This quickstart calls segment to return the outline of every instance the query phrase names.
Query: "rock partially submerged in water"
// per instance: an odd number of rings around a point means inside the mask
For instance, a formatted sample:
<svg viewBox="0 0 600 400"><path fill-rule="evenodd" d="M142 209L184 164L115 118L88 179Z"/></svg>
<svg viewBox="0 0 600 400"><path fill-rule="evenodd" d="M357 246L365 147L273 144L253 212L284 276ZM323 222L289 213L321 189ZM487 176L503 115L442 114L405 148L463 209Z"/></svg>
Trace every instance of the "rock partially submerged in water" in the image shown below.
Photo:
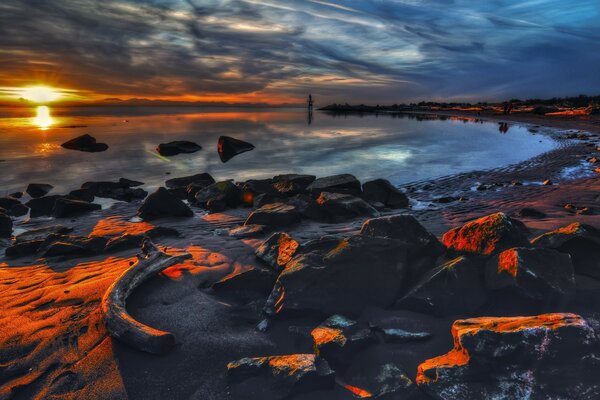
<svg viewBox="0 0 600 400"><path fill-rule="evenodd" d="M291 196L304 193L312 182L317 178L313 175L291 174L286 174L284 175L278 175L273 178L273 186L276 191L280 194L287 196Z"/></svg>
<svg viewBox="0 0 600 400"><path fill-rule="evenodd" d="M282 203L271 203L263 206L253 211L247 218L244 225L263 225L271 227L286 227L300 222L302 215L293 205Z"/></svg>
<svg viewBox="0 0 600 400"><path fill-rule="evenodd" d="M110 198L121 201L130 202L134 200L139 200L143 199L147 196L148 192L140 188L132 188L130 183L123 181L116 182L98 181L96 182L86 182L82 184L81 189L88 190L89 194L87 195L92 195L96 197L105 198Z"/></svg>
<svg viewBox="0 0 600 400"><path fill-rule="evenodd" d="M163 156L172 156L184 153L187 154L197 152L203 148L199 145L190 141L174 141L166 143L160 143L156 149L159 154Z"/></svg>
<svg viewBox="0 0 600 400"><path fill-rule="evenodd" d="M253 150L256 147L250 143L237 139L227 136L221 136L218 140L217 148L220 159L224 163L228 161L232 158L239 154Z"/></svg>
<svg viewBox="0 0 600 400"><path fill-rule="evenodd" d="M346 221L359 217L375 217L379 215L378 211L359 197L348 194L337 193L321 192L319 196L313 204L308 207L305 214L310 218L319 221L334 223Z"/></svg>
<svg viewBox="0 0 600 400"><path fill-rule="evenodd" d="M452 327L454 347L448 354L427 360L419 366L416 380L418 385L434 398L448 400L509 398L514 399L528 398L533 399L573 399L596 398L600 396L600 384L597 378L600 373L600 347L596 333L582 317L572 314L546 314L532 317L483 317L455 321Z"/></svg>
<svg viewBox="0 0 600 400"><path fill-rule="evenodd" d="M234 208L241 204L241 190L232 181L228 180L215 183L198 190L194 196L196 204L212 212L218 212L226 210L228 208Z"/></svg>
<svg viewBox="0 0 600 400"><path fill-rule="evenodd" d="M32 198L36 198L44 196L48 193L53 189L53 186L49 184L37 183L31 183L27 186L26 190L26 194L27 192Z"/></svg>
<svg viewBox="0 0 600 400"><path fill-rule="evenodd" d="M77 200L70 199L62 197L57 199L54 204L53 213L54 217L59 218L63 218L75 216L93 211L100 210L101 206L98 204Z"/></svg>
<svg viewBox="0 0 600 400"><path fill-rule="evenodd" d="M104 151L108 149L108 145L104 143L97 143L96 139L88 134L84 134L84 135L77 137L66 142L61 145L63 148L68 149L81 151L86 152L100 152Z"/></svg>
<svg viewBox="0 0 600 400"><path fill-rule="evenodd" d="M317 197L323 192L348 194L356 196L360 195L362 191L361 185L357 178L349 174L341 174L319 178L310 184L307 189L312 196Z"/></svg>
<svg viewBox="0 0 600 400"><path fill-rule="evenodd" d="M287 234L288 233L281 232L275 233L262 243L255 253L257 258L272 268L277 271L282 270L288 262L292 259L299 247L299 243Z"/></svg>
<svg viewBox="0 0 600 400"><path fill-rule="evenodd" d="M391 184L388 180L382 179L378 179L366 182L362 185L362 198L372 204L376 204L378 203L393 209L404 208L408 208L409 204L409 199L405 194Z"/></svg>
<svg viewBox="0 0 600 400"><path fill-rule="evenodd" d="M9 216L4 213L0 212L0 237L10 237L12 233L13 224L12 220Z"/></svg>
<svg viewBox="0 0 600 400"><path fill-rule="evenodd" d="M191 184L198 184L208 186L216 182L210 174L206 173L200 173L194 175L175 178L170 179L165 182L165 186L170 189L174 188L185 187Z"/></svg>
<svg viewBox="0 0 600 400"><path fill-rule="evenodd" d="M290 355L246 358L231 362L227 366L227 377L234 398L253 399L271 399L275 400L287 398L290 396L317 390L325 390L332 389L334 385L334 372L329 366L327 362L320 357L313 354L294 354Z"/></svg>
<svg viewBox="0 0 600 400"><path fill-rule="evenodd" d="M29 200L25 205L30 208L30 217L34 218L42 216L51 216L53 212L56 200L63 197L59 195L49 195L38 198Z"/></svg>
<svg viewBox="0 0 600 400"><path fill-rule="evenodd" d="M168 190L163 187L159 187L156 191L148 196L138 210L138 215L145 220L150 220L165 217L191 217L194 215L192 210L182 201L171 194Z"/></svg>

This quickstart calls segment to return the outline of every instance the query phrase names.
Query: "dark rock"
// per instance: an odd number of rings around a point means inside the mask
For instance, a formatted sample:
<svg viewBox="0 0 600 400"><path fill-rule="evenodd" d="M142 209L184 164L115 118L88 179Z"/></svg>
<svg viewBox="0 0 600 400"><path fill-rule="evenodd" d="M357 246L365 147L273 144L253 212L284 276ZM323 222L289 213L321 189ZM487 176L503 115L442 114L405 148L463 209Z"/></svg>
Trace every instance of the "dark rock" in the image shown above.
<svg viewBox="0 0 600 400"><path fill-rule="evenodd" d="M309 185L315 181L316 177L312 175L285 174L287 175L278 175L273 178L273 186L277 192L283 195L292 196L292 195L304 193L307 189Z"/></svg>
<svg viewBox="0 0 600 400"><path fill-rule="evenodd" d="M35 183L31 183L27 186L26 190L26 194L27 193L33 198L38 198L44 196L53 189L53 186L49 184Z"/></svg>
<svg viewBox="0 0 600 400"><path fill-rule="evenodd" d="M281 195L275 194L266 193L262 193L257 195L253 197L253 202L252 206L255 208L259 208L267 204L276 203L282 203L286 201L286 198ZM242 196L244 197L244 193Z"/></svg>
<svg viewBox="0 0 600 400"><path fill-rule="evenodd" d="M579 223L574 223L567 226L544 234L532 240L533 246L540 248L547 248L570 254L574 268L576 273L600 279L600 231L593 226Z"/></svg>
<svg viewBox="0 0 600 400"><path fill-rule="evenodd" d="M337 371L345 369L352 360L356 353L377 342L377 338L375 334L368 324L356 322L341 315L334 315L312 330L311 334L313 341L313 347L316 354L323 358Z"/></svg>
<svg viewBox="0 0 600 400"><path fill-rule="evenodd" d="M33 240L25 241L20 241L5 249L5 253L6 257L11 258L15 258L29 256L36 254L45 243L45 239L37 239Z"/></svg>
<svg viewBox="0 0 600 400"><path fill-rule="evenodd" d="M228 161L235 156L240 154L246 152L253 150L255 146L247 142L241 140L226 136L221 136L218 140L217 148L220 159L224 163Z"/></svg>
<svg viewBox="0 0 600 400"><path fill-rule="evenodd" d="M417 342L429 340L431 338L431 334L427 332L412 332L406 331L402 329L392 328L388 328L374 327L374 331L381 333L383 337L383 340L387 343L400 343Z"/></svg>
<svg viewBox="0 0 600 400"><path fill-rule="evenodd" d="M201 145L188 141L173 141L166 143L162 143L157 146L156 150L160 155L165 156L172 156L183 153L193 153L198 151L202 149Z"/></svg>
<svg viewBox="0 0 600 400"><path fill-rule="evenodd" d="M444 196L446 197L441 197L433 199L432 202L440 204L446 204L454 202L461 200L461 198L460 197L450 196Z"/></svg>
<svg viewBox="0 0 600 400"><path fill-rule="evenodd" d="M261 196L267 195L274 196L277 192L274 188L272 179L263 179L261 180L249 180L245 182L238 184L241 190L243 203L248 206L254 206L256 197Z"/></svg>
<svg viewBox="0 0 600 400"><path fill-rule="evenodd" d="M264 399L275 400L287 398L293 395L319 390L325 390L332 389L334 384L334 372L325 360L313 354L293 354L291 355L245 358L227 364L227 376L234 399Z"/></svg>
<svg viewBox="0 0 600 400"><path fill-rule="evenodd" d="M54 207L56 200L63 197L59 195L51 195L29 200L26 205L30 210L30 217L34 218L42 216L51 216L53 212Z"/></svg>
<svg viewBox="0 0 600 400"><path fill-rule="evenodd" d="M301 213L292 205L281 203L271 203L263 206L253 211L247 218L244 225L263 225L271 227L285 227L301 222Z"/></svg>
<svg viewBox="0 0 600 400"><path fill-rule="evenodd" d="M534 114L543 115L547 113L550 113L559 111L559 108L558 108L554 106L537 106L533 108L531 112Z"/></svg>
<svg viewBox="0 0 600 400"><path fill-rule="evenodd" d="M3 213L0 213L0 237L10 237L12 233L13 225L12 219L7 215Z"/></svg>
<svg viewBox="0 0 600 400"><path fill-rule="evenodd" d="M470 314L481 308L487 300L487 295L483 283L482 273L483 268L465 257L460 257L430 271L412 290L396 303L396 307L398 308L441 316Z"/></svg>
<svg viewBox="0 0 600 400"><path fill-rule="evenodd" d="M108 182L100 181L98 182L87 182L82 185L80 189L88 189L95 197L106 198L111 198L117 200L129 202L143 199L149 194L144 190L140 188L136 188L134 189L130 188L128 184L123 182Z"/></svg>
<svg viewBox="0 0 600 400"><path fill-rule="evenodd" d="M236 272L225 277L212 285L212 287L215 291L232 294L237 297L248 298L252 298L255 293L262 295L268 295L272 288L276 279L276 275L271 271L264 268L252 267L244 271Z"/></svg>
<svg viewBox="0 0 600 400"><path fill-rule="evenodd" d="M210 174L206 173L195 174L195 175L176 178L170 179L164 182L167 188L176 188L185 187L191 184L196 184L205 187L215 183L214 178Z"/></svg>
<svg viewBox="0 0 600 400"><path fill-rule="evenodd" d="M600 397L600 384L597 378L600 373L598 338L594 331L584 319L575 314L546 314L532 317L485 317L454 321L452 329L454 348L448 354L427 360L419 366L416 381L419 386L435 398L448 400L477 399L591 399Z"/></svg>
<svg viewBox="0 0 600 400"><path fill-rule="evenodd" d="M495 258L491 259L486 266L485 279L487 288L509 290L523 297L536 300L545 300L566 295L575 292L575 280L573 266L569 255L550 249L513 248L504 251Z"/></svg>
<svg viewBox="0 0 600 400"><path fill-rule="evenodd" d="M110 253L135 248L140 249L145 238L148 237L154 240L160 237L175 237L179 236L179 232L176 229L163 227L154 227L148 231L138 234L124 234L120 236L111 238L106 244L104 251Z"/></svg>
<svg viewBox="0 0 600 400"><path fill-rule="evenodd" d="M543 185L545 186L548 186L553 185L553 182L549 179L545 179L547 180L543 181Z"/></svg>
<svg viewBox="0 0 600 400"><path fill-rule="evenodd" d="M198 191L195 196L195 200L198 205L207 209L213 212L217 212L222 211L228 208L234 208L240 205L241 201L241 190L231 181L222 181L210 185Z"/></svg>
<svg viewBox="0 0 600 400"><path fill-rule="evenodd" d="M44 239L50 235L65 235L73 231L73 229L69 227L62 225L53 225L45 227L30 230L22 233L16 236L16 243L34 240Z"/></svg>
<svg viewBox="0 0 600 400"><path fill-rule="evenodd" d="M48 245L43 255L44 257L73 256L86 256L96 254L88 248L79 244L60 242L55 242Z"/></svg>
<svg viewBox="0 0 600 400"><path fill-rule="evenodd" d="M358 196L361 194L362 190L360 182L352 175L348 174L340 174L316 179L316 180L309 185L307 189L312 196L317 197L323 192L348 194Z"/></svg>
<svg viewBox="0 0 600 400"><path fill-rule="evenodd" d="M2 208L6 210L9 210L14 206L21 204L21 203L17 198L8 196L9 197L1 197L0 200L0 208Z"/></svg>
<svg viewBox="0 0 600 400"><path fill-rule="evenodd" d="M91 203L78 200L74 200L65 198L59 198L55 200L53 212L54 217L59 218L65 218L74 216L94 211L102 209L100 208L102 207L98 204Z"/></svg>
<svg viewBox="0 0 600 400"><path fill-rule="evenodd" d="M545 218L547 215L544 213L533 208L524 207L516 215L517 217L526 218L533 218L538 219Z"/></svg>
<svg viewBox="0 0 600 400"><path fill-rule="evenodd" d="M270 232L269 228L263 225L242 225L237 227L236 227L229 230L229 236L240 238L253 238L257 237L262 236Z"/></svg>
<svg viewBox="0 0 600 400"><path fill-rule="evenodd" d="M257 258L277 271L283 269L288 262L293 258L299 246L298 242L287 234L282 232L275 233L262 243L255 253Z"/></svg>
<svg viewBox="0 0 600 400"><path fill-rule="evenodd" d="M20 204L16 204L13 206L8 210L8 214L15 217L19 217L25 215L29 212L29 208L23 204L19 203Z"/></svg>
<svg viewBox="0 0 600 400"><path fill-rule="evenodd" d="M168 192L168 190L163 187L159 187L156 191L147 197L140 208L138 210L138 215L145 220L150 220L163 217L191 217L194 215L191 209L183 202Z"/></svg>
<svg viewBox="0 0 600 400"><path fill-rule="evenodd" d="M409 199L405 194L391 184L388 180L382 179L377 179L367 182L365 182L362 187L362 198L372 204L375 203L382 203L384 206L395 209L400 208L408 208L409 204Z"/></svg>
<svg viewBox="0 0 600 400"><path fill-rule="evenodd" d="M9 197L14 197L12 198L18 199L22 198L23 194L23 192L19 192L21 191L18 192L14 192L10 194L9 193Z"/></svg>
<svg viewBox="0 0 600 400"><path fill-rule="evenodd" d="M144 185L144 183L139 181L132 180L125 178L120 178L118 182L126 185L129 187L135 187L139 186Z"/></svg>
<svg viewBox="0 0 600 400"><path fill-rule="evenodd" d="M283 312L299 310L318 312L331 315L339 313L351 316L356 315L366 307L371 305L385 307L392 304L403 284L403 277L405 273L406 249L396 241L389 239L356 235L337 242L337 246L328 252L303 250L291 260L280 274L265 306L265 313L272 316ZM331 246L328 240L326 248Z"/></svg>
<svg viewBox="0 0 600 400"><path fill-rule="evenodd" d="M343 383L343 387L352 393L354 398L365 398L385 400L402 399L413 399L415 394L418 390L416 386L406 373L398 365L391 363L386 363L375 368L366 368L355 375L349 377L350 384Z"/></svg>
<svg viewBox="0 0 600 400"><path fill-rule="evenodd" d="M108 149L108 145L104 143L97 143L96 139L88 134L84 134L84 135L77 137L66 142L61 145L63 148L68 149L81 151L86 152L100 152L104 151Z"/></svg>
<svg viewBox="0 0 600 400"><path fill-rule="evenodd" d="M461 227L454 228L444 234L442 238L443 244L453 251L461 253L475 253L483 255L489 255L500 252L511 247L529 247L530 245L527 235L528 231L523 223L507 216L503 213L496 213L475 220L467 223Z"/></svg>
<svg viewBox="0 0 600 400"><path fill-rule="evenodd" d="M89 203L93 202L95 198L93 190L87 189L77 189L72 191L71 191L67 197L68 198L70 199L84 201Z"/></svg>
<svg viewBox="0 0 600 400"><path fill-rule="evenodd" d="M361 198L349 194L321 192L316 201L305 213L309 218L319 221L334 223L346 221L359 217L375 217L379 215L378 211Z"/></svg>

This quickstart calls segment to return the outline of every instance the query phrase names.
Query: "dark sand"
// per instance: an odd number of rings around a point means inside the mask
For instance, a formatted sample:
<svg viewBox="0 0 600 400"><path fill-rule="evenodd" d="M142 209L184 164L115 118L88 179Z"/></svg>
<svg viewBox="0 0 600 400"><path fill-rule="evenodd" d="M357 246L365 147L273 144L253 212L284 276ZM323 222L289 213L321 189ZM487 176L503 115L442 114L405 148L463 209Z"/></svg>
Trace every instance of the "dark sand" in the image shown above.
<svg viewBox="0 0 600 400"><path fill-rule="evenodd" d="M175 333L177 344L165 357L145 354L108 338L101 319L99 301L108 287L129 264L136 251L125 251L114 255L65 261L36 259L1 260L0 275L0 398L31 399L228 399L225 376L227 362L240 357L313 352L309 338L288 331L288 325L299 325L309 330L321 321L306 319L276 322L265 334L254 329L259 320L260 301L248 306L215 294L208 287L223 276L257 264L253 252L261 240L240 240L227 236L227 230L243 221L250 209L237 209L223 214L201 215L186 219L161 219L152 224L177 228L184 236L158 240L158 244L174 251L185 249L193 254L193 260L173 267L140 287L130 300L128 308L134 317L151 326ZM429 229L437 235L472 218L500 211L511 214L525 207L533 207L548 214L544 219L522 219L533 234L578 221L600 227L600 211L595 215L579 215L564 208L565 203L600 210L600 182L592 164L584 160L598 153L600 126L599 118L548 118L512 114L502 120L592 132L594 136L584 140L561 140L563 144L559 149L523 163L492 171L476 172L406 186L409 196L422 206L410 211ZM396 310L371 309L364 312L362 319L385 326L433 333L433 338L428 342L374 346L359 354L343 378L349 381L355 372L386 359L396 361L414 378L418 364L428 358L445 353L451 348L450 325L455 318L438 318ZM59 222L76 228L74 235L117 235L149 229L150 224L128 222L140 205L117 202L112 208ZM363 221L356 220L351 223L330 225L306 222L287 231L300 240L328 234L342 234L355 231ZM566 181L560 174L567 168L580 165L590 176ZM338 387L334 393L313 393L297 398L352 398L345 389ZM433 199L449 195L468 198L464 201L425 207ZM40 219L16 227L26 229L57 223L47 219ZM505 184L491 190L481 191L471 190L476 184ZM552 309L579 312L586 315L586 310L563 304ZM538 185L549 178L556 184L549 186ZM510 186L515 179L530 185ZM475 116L482 118L498 118L493 116Z"/></svg>

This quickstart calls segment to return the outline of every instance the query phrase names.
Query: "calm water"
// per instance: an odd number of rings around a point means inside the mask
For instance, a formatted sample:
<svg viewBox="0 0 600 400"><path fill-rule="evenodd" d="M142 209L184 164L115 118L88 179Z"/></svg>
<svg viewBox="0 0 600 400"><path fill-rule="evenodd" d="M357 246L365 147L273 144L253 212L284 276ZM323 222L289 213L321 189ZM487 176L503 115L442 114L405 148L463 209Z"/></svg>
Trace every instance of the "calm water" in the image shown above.
<svg viewBox="0 0 600 400"><path fill-rule="evenodd" d="M24 189L28 182L50 183L56 187L55 192L73 189L90 180L110 180L122 177L144 181L147 185L157 185L169 178L207 171L217 179L233 179L264 178L283 173L308 173L322 176L346 172L354 174L361 180L384 177L398 184L478 169L489 169L525 160L555 147L555 143L547 137L530 133L523 127L512 125L507 132L501 132L498 124L456 120L421 120L384 115L352 116L335 116L315 111L310 125L305 110L275 109L266 110L125 108L35 109L0 109L0 158L2 194ZM257 149L238 156L223 165L215 149L219 135L228 135L253 143ZM86 153L62 149L59 144L87 132L110 146L106 152ZM191 140L204 147L200 152L167 158L158 156L154 148L160 143L174 140Z"/></svg>

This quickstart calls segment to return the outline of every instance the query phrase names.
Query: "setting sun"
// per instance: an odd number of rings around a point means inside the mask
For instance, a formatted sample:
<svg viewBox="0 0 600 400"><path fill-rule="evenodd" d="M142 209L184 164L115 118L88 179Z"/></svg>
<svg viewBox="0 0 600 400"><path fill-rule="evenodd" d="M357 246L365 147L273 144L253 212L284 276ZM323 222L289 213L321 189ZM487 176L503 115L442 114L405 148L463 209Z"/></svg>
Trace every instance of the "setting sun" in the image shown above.
<svg viewBox="0 0 600 400"><path fill-rule="evenodd" d="M61 95L59 92L52 88L44 86L36 86L32 87L24 88L20 94L21 97L27 100L38 103L45 103L54 101L61 97Z"/></svg>

